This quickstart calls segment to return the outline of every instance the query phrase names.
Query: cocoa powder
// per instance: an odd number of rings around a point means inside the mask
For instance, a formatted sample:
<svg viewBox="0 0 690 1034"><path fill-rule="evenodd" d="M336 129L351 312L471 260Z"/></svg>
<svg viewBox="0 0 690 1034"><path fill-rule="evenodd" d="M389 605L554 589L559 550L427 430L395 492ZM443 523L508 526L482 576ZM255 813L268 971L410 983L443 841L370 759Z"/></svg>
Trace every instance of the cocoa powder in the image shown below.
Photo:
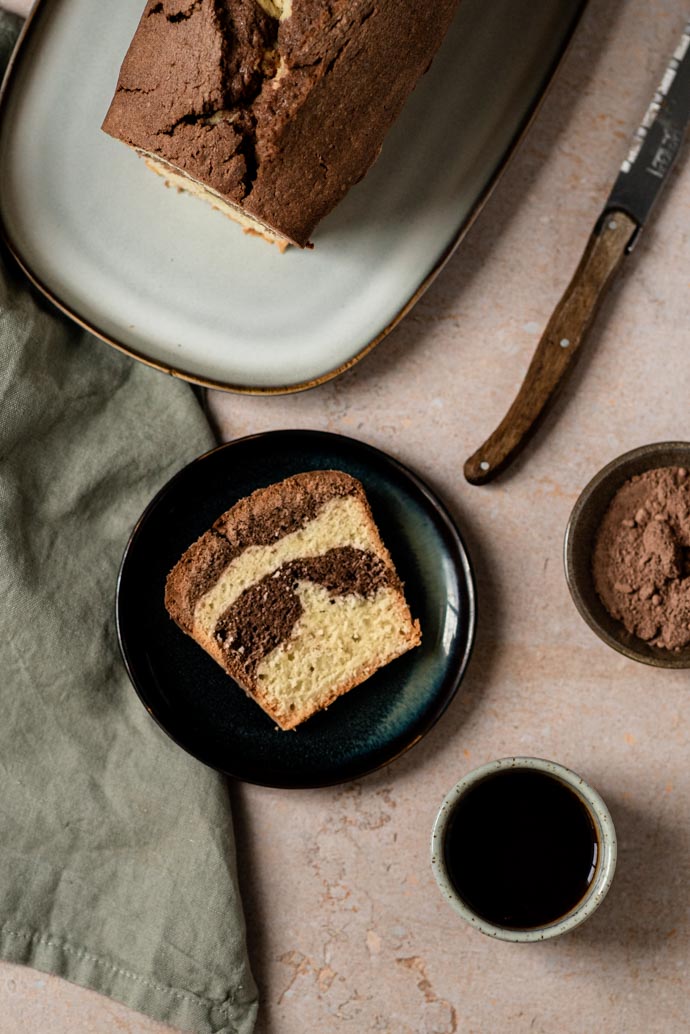
<svg viewBox="0 0 690 1034"><path fill-rule="evenodd" d="M623 624L628 631L655 646L677 651L690 644L690 477L684 468L666 467L646 472L627 481L615 495L603 519L597 535L593 559L593 573L596 590L609 613Z"/></svg>

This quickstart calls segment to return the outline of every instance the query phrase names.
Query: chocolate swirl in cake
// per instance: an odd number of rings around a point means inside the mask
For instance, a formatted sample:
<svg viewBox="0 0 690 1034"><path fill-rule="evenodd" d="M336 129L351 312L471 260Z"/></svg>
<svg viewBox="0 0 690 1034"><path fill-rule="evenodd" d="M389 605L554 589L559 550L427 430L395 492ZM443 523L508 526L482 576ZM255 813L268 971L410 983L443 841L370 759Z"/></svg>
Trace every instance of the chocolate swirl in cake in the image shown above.
<svg viewBox="0 0 690 1034"><path fill-rule="evenodd" d="M336 471L306 472L291 478L289 496L282 483L258 490L222 515L206 533L189 548L169 578L166 587L165 605L186 632L193 628L195 605L217 581L222 573L236 557L251 546L268 546L280 539L303 528L314 519L326 503L337 498L343 498L356 492L356 482L346 474Z"/></svg>
<svg viewBox="0 0 690 1034"><path fill-rule="evenodd" d="M234 651L247 675L252 675L257 666L270 652L289 639L304 610L297 591L300 582L307 581L322 585L332 598L352 594L367 598L374 595L379 588L391 587L401 591L401 585L394 570L388 567L374 553L349 547L333 548L321 556L308 557L290 562L244 591L219 619L213 635L223 651Z"/></svg>

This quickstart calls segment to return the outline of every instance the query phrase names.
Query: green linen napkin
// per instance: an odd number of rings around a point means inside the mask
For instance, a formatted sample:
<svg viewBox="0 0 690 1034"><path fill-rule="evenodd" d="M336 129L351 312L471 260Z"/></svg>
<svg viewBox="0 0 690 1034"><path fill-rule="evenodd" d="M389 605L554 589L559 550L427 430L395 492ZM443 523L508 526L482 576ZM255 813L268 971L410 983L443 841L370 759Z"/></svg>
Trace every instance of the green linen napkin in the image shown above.
<svg viewBox="0 0 690 1034"><path fill-rule="evenodd" d="M118 564L132 526L149 499L178 468L213 444L211 431L189 386L132 361L77 329L35 295L4 251L0 251L0 768L0 958L26 964L103 993L184 1031L249 1034L255 1024L256 992L248 965L227 788L222 779L178 749L156 726L134 694L118 654L114 625L114 593ZM4 67L21 21L0 11L0 69Z"/></svg>

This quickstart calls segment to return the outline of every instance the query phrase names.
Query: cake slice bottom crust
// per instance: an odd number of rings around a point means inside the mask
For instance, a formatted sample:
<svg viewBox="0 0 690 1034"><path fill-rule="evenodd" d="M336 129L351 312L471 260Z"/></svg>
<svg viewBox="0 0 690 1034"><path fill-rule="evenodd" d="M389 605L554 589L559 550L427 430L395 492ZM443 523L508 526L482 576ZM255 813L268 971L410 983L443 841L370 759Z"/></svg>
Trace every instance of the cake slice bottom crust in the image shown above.
<svg viewBox="0 0 690 1034"><path fill-rule="evenodd" d="M138 148L137 153L143 158L148 168L163 178L167 185L209 204L215 209L241 226L245 234L261 237L269 243L275 244L282 253L294 242L282 236L245 212L240 207L235 205L183 171L174 167L160 158Z"/></svg>

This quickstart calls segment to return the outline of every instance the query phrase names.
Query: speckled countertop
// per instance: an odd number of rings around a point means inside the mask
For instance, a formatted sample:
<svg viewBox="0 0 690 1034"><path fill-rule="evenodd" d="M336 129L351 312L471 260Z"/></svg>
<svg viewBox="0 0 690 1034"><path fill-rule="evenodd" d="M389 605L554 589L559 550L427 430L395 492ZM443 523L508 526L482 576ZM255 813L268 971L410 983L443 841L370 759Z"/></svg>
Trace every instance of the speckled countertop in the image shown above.
<svg viewBox="0 0 690 1034"><path fill-rule="evenodd" d="M335 789L287 793L240 785L232 789L251 954L264 1005L256 1034L389 1032L393 1034L575 1034L603 1030L624 1034L670 1034L688 1030L690 827L690 672L654 670L623 659L597 640L573 609L564 580L561 557L565 521L581 488L602 465L621 452L649 441L690 437L690 160L688 151L647 232L603 308L585 355L547 427L509 476L487 489L470 488L462 478L462 462L504 415L547 319L565 286L684 21L682 0L592 0L581 30L542 112L486 209L448 267L399 329L353 371L312 393L272 399L214 395L210 404L224 439L275 427L323 428L363 438L420 471L453 509L471 547L479 580L480 622L475 655L461 693L437 727L409 754L375 776ZM515 752L551 757L579 771L600 790L612 810L620 841L619 867L610 896L592 920L562 940L529 947L493 942L470 929L443 903L429 867L429 836L436 810L447 789L472 766ZM94 994L29 970L0 964L0 1034L162 1034L167 1029Z"/></svg>

